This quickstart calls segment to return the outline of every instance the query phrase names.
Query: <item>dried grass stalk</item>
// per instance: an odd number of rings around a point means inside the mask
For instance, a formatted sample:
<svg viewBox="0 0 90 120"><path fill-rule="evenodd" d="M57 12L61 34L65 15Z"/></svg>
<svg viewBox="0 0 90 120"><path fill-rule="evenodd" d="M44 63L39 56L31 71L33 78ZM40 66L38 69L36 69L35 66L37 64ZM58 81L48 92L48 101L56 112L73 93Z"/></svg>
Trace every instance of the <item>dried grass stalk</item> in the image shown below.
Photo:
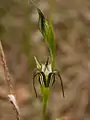
<svg viewBox="0 0 90 120"><path fill-rule="evenodd" d="M13 106L13 108L16 114L16 119L19 120L20 120L20 114L19 107L18 107L16 99L14 95L12 81L12 77L7 66L6 60L5 57L3 49L1 42L0 40L0 57L2 65L4 70L4 75L6 83L7 81L8 89L8 98L10 102Z"/></svg>

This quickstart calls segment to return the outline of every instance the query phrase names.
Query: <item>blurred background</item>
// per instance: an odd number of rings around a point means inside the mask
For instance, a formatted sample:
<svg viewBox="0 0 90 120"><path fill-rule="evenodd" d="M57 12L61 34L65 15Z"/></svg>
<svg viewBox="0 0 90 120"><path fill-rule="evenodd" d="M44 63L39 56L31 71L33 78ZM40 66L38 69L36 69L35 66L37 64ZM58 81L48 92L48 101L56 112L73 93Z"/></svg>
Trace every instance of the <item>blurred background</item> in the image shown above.
<svg viewBox="0 0 90 120"><path fill-rule="evenodd" d="M90 120L90 0L36 0L35 3L44 13L48 19L51 15L55 33L56 51L56 68L60 71L63 81L65 93L65 98L63 98L61 92L60 82L61 81L57 80L51 90L51 94L49 100L47 114L47 120L56 120L56 118L60 118L63 120ZM47 57L49 54L48 49L44 42L43 43L43 38L38 28L38 15L35 7L31 4L29 0L0 0L0 39L2 42L8 66L10 71L13 76L14 80L13 79L14 90L16 95L17 101L19 105L22 119L20 120L41 120L42 102L41 98L36 99L32 84L32 70L36 67L35 62L33 56L36 56L40 62L45 62ZM14 111L11 105L6 98L7 96L7 85L4 79L3 70L0 62L0 120L16 120ZM38 94L39 97L40 95L39 85L40 84L36 83Z"/></svg>

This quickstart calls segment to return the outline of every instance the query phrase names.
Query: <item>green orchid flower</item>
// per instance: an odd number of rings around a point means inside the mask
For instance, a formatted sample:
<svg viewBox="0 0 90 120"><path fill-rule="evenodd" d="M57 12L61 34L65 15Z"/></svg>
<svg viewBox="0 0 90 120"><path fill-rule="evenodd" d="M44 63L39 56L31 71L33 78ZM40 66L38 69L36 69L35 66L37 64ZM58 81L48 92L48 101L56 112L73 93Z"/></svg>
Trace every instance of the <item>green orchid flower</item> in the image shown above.
<svg viewBox="0 0 90 120"><path fill-rule="evenodd" d="M62 80L60 75L58 71L57 70L53 70L50 63L49 62L49 57L47 60L45 64L40 64L36 58L37 57L33 57L35 58L35 60L37 67L34 71L33 74L33 85L35 92L37 98L37 94L35 86L35 80L38 80L39 83L41 87L48 88L49 88L54 85L56 78L56 76L58 76L60 80L62 90L63 98L64 96L64 89ZM38 76L38 79L37 78Z"/></svg>

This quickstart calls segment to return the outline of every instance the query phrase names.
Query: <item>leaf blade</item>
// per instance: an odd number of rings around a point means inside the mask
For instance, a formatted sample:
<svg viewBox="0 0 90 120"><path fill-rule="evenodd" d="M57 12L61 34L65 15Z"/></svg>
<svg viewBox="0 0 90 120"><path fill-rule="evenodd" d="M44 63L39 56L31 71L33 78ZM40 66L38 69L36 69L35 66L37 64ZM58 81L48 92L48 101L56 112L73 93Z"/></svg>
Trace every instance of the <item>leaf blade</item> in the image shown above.
<svg viewBox="0 0 90 120"><path fill-rule="evenodd" d="M44 38L44 40L48 46L49 48L52 61L52 68L54 68L54 64L55 60L54 61L55 57L55 43L54 36L54 32L51 20L50 21L46 20L46 17L45 19L44 15L40 9L38 9L39 19L39 27L40 31L42 34Z"/></svg>

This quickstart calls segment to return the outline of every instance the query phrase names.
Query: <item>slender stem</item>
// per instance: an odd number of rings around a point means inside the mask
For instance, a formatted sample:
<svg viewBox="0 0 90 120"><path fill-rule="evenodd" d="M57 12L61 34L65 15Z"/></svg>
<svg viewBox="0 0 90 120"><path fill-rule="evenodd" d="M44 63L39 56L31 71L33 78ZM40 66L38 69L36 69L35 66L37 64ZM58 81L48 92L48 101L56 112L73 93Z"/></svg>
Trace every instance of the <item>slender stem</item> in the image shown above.
<svg viewBox="0 0 90 120"><path fill-rule="evenodd" d="M7 66L5 55L3 49L1 41L0 42L0 57L2 65L3 66L5 79L7 83L8 87L8 93L11 94L13 93L13 89L12 80L11 82L12 78L11 75Z"/></svg>
<svg viewBox="0 0 90 120"><path fill-rule="evenodd" d="M52 64L51 62L52 67L51 65L52 68L52 72L54 70L55 62L55 54L51 56Z"/></svg>
<svg viewBox="0 0 90 120"><path fill-rule="evenodd" d="M49 21L52 21L52 15L55 11L55 0L49 0L50 9L49 10Z"/></svg>
<svg viewBox="0 0 90 120"><path fill-rule="evenodd" d="M46 113L48 101L50 89L49 88L41 87L42 96L43 100L42 111L42 120L46 120Z"/></svg>
<svg viewBox="0 0 90 120"><path fill-rule="evenodd" d="M7 65L5 56L2 45L1 40L0 43L0 57L3 69L4 69L4 73L5 81L7 82L8 88L8 97L10 102L13 106L13 108L16 114L16 119L19 120L20 120L20 113L19 108L17 104L16 98L15 98L13 89L12 80L13 79L10 73Z"/></svg>
<svg viewBox="0 0 90 120"><path fill-rule="evenodd" d="M42 120L46 120L46 111L47 105L47 101L44 100L44 97L43 99L43 106L42 110L43 108L42 113Z"/></svg>

